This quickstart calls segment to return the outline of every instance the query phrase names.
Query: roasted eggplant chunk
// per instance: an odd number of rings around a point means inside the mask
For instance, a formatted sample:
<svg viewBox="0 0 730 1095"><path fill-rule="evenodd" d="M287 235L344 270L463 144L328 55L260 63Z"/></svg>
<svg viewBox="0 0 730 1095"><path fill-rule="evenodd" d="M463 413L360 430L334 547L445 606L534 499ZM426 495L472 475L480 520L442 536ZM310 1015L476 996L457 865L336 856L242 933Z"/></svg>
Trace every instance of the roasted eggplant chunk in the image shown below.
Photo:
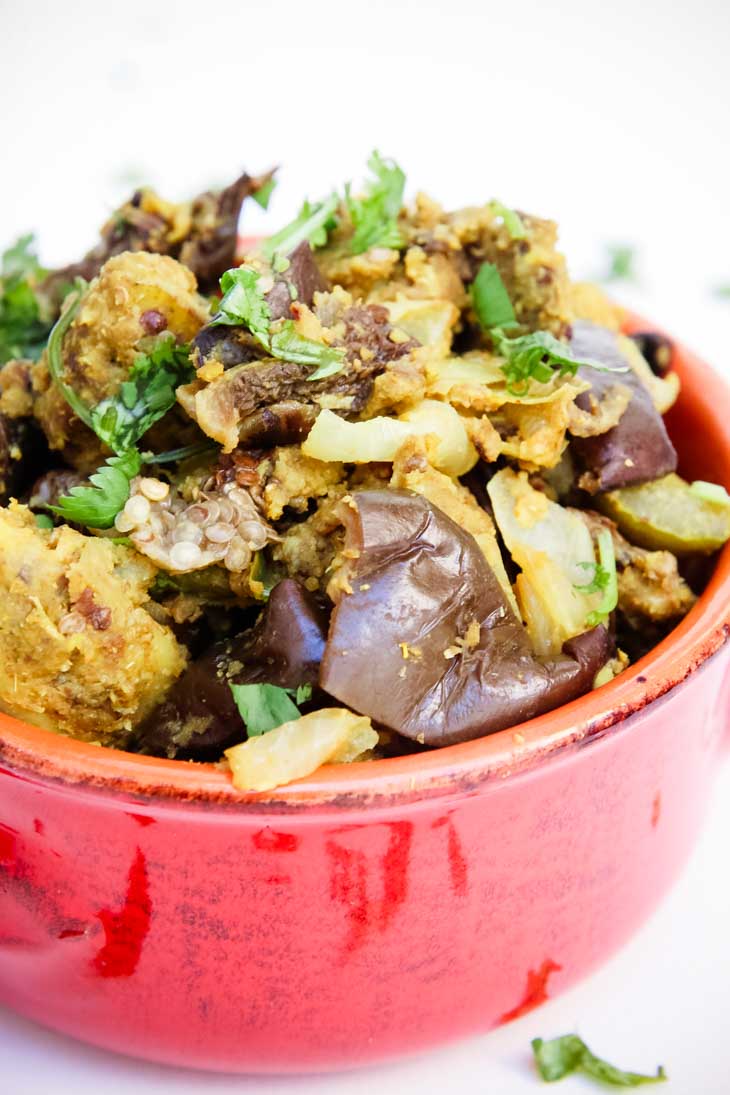
<svg viewBox="0 0 730 1095"><path fill-rule="evenodd" d="M225 747L243 738L245 731L230 688L231 684L267 683L294 689L303 684L316 684L326 636L327 617L320 603L294 580L286 579L274 587L267 605L253 629L214 645L208 652L191 664L175 684L164 703L140 727L135 743L137 751L160 755L198 759L216 759Z"/></svg>
<svg viewBox="0 0 730 1095"><path fill-rule="evenodd" d="M366 491L352 495L350 506L343 506L346 534L345 556L354 560L346 578L352 592L343 592L334 610L320 675L321 687L340 701L402 735L428 745L450 745L504 729L572 700L591 688L595 676L611 655L612 641L603 625L565 644L563 655L538 660L496 577L472 537L422 497L399 491Z"/></svg>
<svg viewBox="0 0 730 1095"><path fill-rule="evenodd" d="M590 381L591 390L576 397L576 404L583 410L590 410L592 399L600 400L617 381L631 389L632 397L616 426L597 436L574 438L572 442L573 453L583 472L579 479L579 486L591 493L598 493L652 480L676 470L677 454L669 438L663 420L653 404L650 393L631 369L619 374L591 369L583 366L579 374ZM571 346L576 356L595 360L612 368L627 368L628 363L621 354L614 333L588 323L580 322L574 325Z"/></svg>

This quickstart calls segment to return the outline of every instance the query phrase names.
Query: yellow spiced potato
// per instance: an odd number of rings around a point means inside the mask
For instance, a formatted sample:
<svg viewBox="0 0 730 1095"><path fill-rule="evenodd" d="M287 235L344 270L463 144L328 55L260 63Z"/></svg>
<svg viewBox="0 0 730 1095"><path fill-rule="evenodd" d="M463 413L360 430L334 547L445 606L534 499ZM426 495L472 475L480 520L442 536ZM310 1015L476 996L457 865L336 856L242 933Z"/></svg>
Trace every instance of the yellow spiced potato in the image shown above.
<svg viewBox="0 0 730 1095"><path fill-rule="evenodd" d="M227 188L175 204L142 187L103 225L98 243L78 261L50 273L41 268L27 237L6 252L0 279L0 709L51 731L152 756L222 764L241 790L264 790L306 776L321 765L374 759L464 742L514 726L603 685L658 643L692 607L711 573L715 554L730 536L730 500L718 484L685 482L663 417L680 394L671 342L654 331L626 337L623 313L598 286L571 280L553 222L481 194L481 204L449 211L421 191L410 201L399 164L374 152L364 181L303 202L296 217L236 254L236 225L242 202L274 187L273 173L241 176Z"/></svg>

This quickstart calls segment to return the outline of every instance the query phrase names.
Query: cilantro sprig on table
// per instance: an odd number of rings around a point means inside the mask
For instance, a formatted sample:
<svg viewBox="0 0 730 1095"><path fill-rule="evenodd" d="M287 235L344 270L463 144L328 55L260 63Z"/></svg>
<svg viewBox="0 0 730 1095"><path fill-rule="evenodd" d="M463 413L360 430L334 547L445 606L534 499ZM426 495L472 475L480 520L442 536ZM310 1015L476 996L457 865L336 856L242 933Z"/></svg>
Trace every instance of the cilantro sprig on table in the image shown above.
<svg viewBox="0 0 730 1095"><path fill-rule="evenodd" d="M301 685L295 689L286 689L266 683L250 684L229 684L240 715L246 726L248 737L259 736L287 722L298 719L301 715L299 706L310 699L312 694L312 686L308 684Z"/></svg>
<svg viewBox="0 0 730 1095"><path fill-rule="evenodd" d="M3 253L0 262L0 365L15 357L37 359L45 346L51 324L45 321L34 287L45 274L38 261L33 233L21 237Z"/></svg>
<svg viewBox="0 0 730 1095"><path fill-rule="evenodd" d="M79 485L58 500L52 511L65 520L99 529L112 528L116 516L129 498L131 481L146 462L164 462L168 459L182 459L199 446L191 446L158 456L139 452L137 444L142 437L175 403L177 386L191 380L194 374L187 345L177 345L170 335L160 336L149 352L139 354L118 392L93 407L89 407L64 377L62 354L63 340L78 311L87 284L79 278L48 340L48 364L51 375L74 412L114 453L90 478L90 485Z"/></svg>
<svg viewBox="0 0 730 1095"><path fill-rule="evenodd" d="M598 607L587 616L586 624L589 629L605 623L618 604L618 586L615 556L612 537L609 529L604 529L599 532L597 539L599 554L599 562L585 562L577 564L584 568L593 570L593 577L589 583L573 586L577 591L587 594L601 593L602 597Z"/></svg>
<svg viewBox="0 0 730 1095"><path fill-rule="evenodd" d="M655 1075L647 1075L621 1070L593 1054L578 1035L569 1034L546 1041L536 1037L531 1043L536 1067L541 1079L549 1083L556 1082L573 1073L579 1072L602 1084L617 1087L630 1088L667 1081L667 1077L663 1067L659 1067Z"/></svg>
<svg viewBox="0 0 730 1095"><path fill-rule="evenodd" d="M234 325L247 327L259 344L272 356L278 359L299 364L316 366L306 380L317 380L339 373L345 364L344 350L334 348L299 335L292 320L283 320L272 324L270 310L261 285L261 274L249 267L238 267L225 272L221 279L221 287L223 294L218 311L211 321L211 325Z"/></svg>
<svg viewBox="0 0 730 1095"><path fill-rule="evenodd" d="M589 366L600 371L626 372L629 368L613 368L592 360L576 357L568 344L560 341L549 332L542 330L512 337L505 333L518 327L513 305L497 267L486 261L481 266L471 286L472 305L480 325L490 337L496 353L501 357L500 367L505 377L508 392L517 399L529 394L531 382L547 383L555 377L574 376L581 366Z"/></svg>

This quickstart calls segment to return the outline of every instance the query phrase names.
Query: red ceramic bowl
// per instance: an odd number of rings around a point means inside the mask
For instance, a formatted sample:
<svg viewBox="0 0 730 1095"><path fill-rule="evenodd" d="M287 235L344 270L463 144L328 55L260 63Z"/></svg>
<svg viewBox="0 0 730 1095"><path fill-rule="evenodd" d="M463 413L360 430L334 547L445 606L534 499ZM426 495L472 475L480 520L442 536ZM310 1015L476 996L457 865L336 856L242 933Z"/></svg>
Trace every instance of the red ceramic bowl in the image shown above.
<svg viewBox="0 0 730 1095"><path fill-rule="evenodd" d="M336 1069L404 1054L508 1021L576 982L615 951L646 918L680 871L697 834L727 728L730 549L724 551L704 596L668 639L612 683L556 711L491 737L423 755L324 769L306 781L263 795L240 795L218 768L135 756L78 743L0 716L0 1001L41 1023L103 1047L160 1061L217 1070L272 1072ZM730 483L730 394L718 377L692 354L679 348L676 361L684 391L669 420L685 475Z"/></svg>

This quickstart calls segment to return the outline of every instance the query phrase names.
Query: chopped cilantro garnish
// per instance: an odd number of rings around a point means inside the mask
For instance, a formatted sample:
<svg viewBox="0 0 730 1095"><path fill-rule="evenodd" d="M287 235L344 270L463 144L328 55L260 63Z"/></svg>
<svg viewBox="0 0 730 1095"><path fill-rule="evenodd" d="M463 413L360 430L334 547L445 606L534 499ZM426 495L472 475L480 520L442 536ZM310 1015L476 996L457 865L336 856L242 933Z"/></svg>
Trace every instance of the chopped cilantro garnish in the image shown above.
<svg viewBox="0 0 730 1095"><path fill-rule="evenodd" d="M156 346L148 353L138 355L128 375L116 394L98 404L91 412L91 426L101 441L118 453L126 452L175 404L177 387L192 379L194 372L187 345L176 345L172 337L160 337Z"/></svg>
<svg viewBox="0 0 730 1095"><path fill-rule="evenodd" d="M275 358L293 363L317 366L307 379L316 380L338 373L344 366L345 352L299 335L292 320L278 321L271 326L270 311L260 284L260 274L251 268L240 267L226 272L221 279L221 287L224 293L218 312L211 322L246 326L262 347Z"/></svg>
<svg viewBox="0 0 730 1095"><path fill-rule="evenodd" d="M495 215L501 218L505 228L508 234L512 240L520 240L526 238L526 231L521 218L517 212L496 200L494 200L489 203L490 208Z"/></svg>
<svg viewBox="0 0 730 1095"><path fill-rule="evenodd" d="M604 623L617 606L618 600L618 590L616 566L612 535L608 529L602 529L598 535L599 562L588 562L577 564L583 568L593 568L593 578L588 584L573 585L577 591L587 594L602 593L602 598L598 608L590 613L586 619L586 627L592 628Z"/></svg>
<svg viewBox="0 0 730 1095"><path fill-rule="evenodd" d="M607 246L608 268L602 280L607 281L630 281L636 279L636 271L635 267L636 255L635 249L631 246L623 244L612 244Z"/></svg>
<svg viewBox="0 0 730 1095"><path fill-rule="evenodd" d="M262 209L267 210L273 192L277 185L277 179L272 175L259 189L254 192L252 196Z"/></svg>
<svg viewBox="0 0 730 1095"><path fill-rule="evenodd" d="M277 233L268 238L261 247L262 253L270 261L276 253L287 255L303 241L308 241L313 249L326 245L329 231L335 226L334 216L339 204L339 198L334 191L323 201L315 203L304 202L297 217Z"/></svg>
<svg viewBox="0 0 730 1095"><path fill-rule="evenodd" d="M495 327L490 332L496 353L505 359L500 366L506 378L508 392L518 399L528 394L531 379L547 384L557 372L558 377L575 376L580 366L587 366L603 371L621 373L626 372L629 368L614 368L595 361L576 357L568 344L562 342L546 331L539 331L513 338L507 337L500 328Z"/></svg>
<svg viewBox="0 0 730 1095"><path fill-rule="evenodd" d="M268 336L270 321L270 310L260 285L260 273L249 267L238 267L227 271L222 275L220 283L223 294L218 311L211 321L211 325L245 325L257 339L268 348Z"/></svg>
<svg viewBox="0 0 730 1095"><path fill-rule="evenodd" d="M35 514L35 520L36 526L40 529L49 530L54 527L53 519L48 514L44 514Z"/></svg>
<svg viewBox="0 0 730 1095"><path fill-rule="evenodd" d="M400 249L404 242L397 221L403 202L405 175L401 168L392 160L383 159L375 149L367 162L374 177L367 185L366 193L361 197L352 197L350 185L346 187L346 204L354 230L351 242L352 254L360 254L375 246Z"/></svg>
<svg viewBox="0 0 730 1095"><path fill-rule="evenodd" d="M142 462L137 450L131 450L123 454L110 457L100 469L89 477L91 486L77 486L72 488L68 494L59 499L58 505L49 507L64 520L103 530L112 527L117 514L123 507L130 495L130 482L139 473Z"/></svg>
<svg viewBox="0 0 730 1095"><path fill-rule="evenodd" d="M494 264L486 262L481 265L471 288L472 303L479 322L483 329L488 331L493 328L507 329L515 325L516 317L509 295L497 268Z"/></svg>
<svg viewBox="0 0 730 1095"><path fill-rule="evenodd" d="M285 723L300 718L300 712L297 705L311 698L311 685L303 685L295 689L285 689L269 684L245 684L239 685L231 683L230 688L240 715L244 722L249 737L261 735ZM292 696L296 698L296 703L292 700Z"/></svg>
<svg viewBox="0 0 730 1095"><path fill-rule="evenodd" d="M547 1082L555 1082L574 1072L580 1072L593 1079L607 1085L619 1087L633 1087L666 1081L667 1077L663 1067L658 1068L656 1075L648 1075L630 1072L619 1069L593 1054L578 1035L569 1034L546 1041L537 1037L531 1042L536 1066L541 1079Z"/></svg>
<svg viewBox="0 0 730 1095"><path fill-rule="evenodd" d="M33 285L44 274L34 250L34 236L30 233L20 238L2 254L0 261L0 365L17 356L36 360L44 348L51 325L43 319L39 303Z"/></svg>

